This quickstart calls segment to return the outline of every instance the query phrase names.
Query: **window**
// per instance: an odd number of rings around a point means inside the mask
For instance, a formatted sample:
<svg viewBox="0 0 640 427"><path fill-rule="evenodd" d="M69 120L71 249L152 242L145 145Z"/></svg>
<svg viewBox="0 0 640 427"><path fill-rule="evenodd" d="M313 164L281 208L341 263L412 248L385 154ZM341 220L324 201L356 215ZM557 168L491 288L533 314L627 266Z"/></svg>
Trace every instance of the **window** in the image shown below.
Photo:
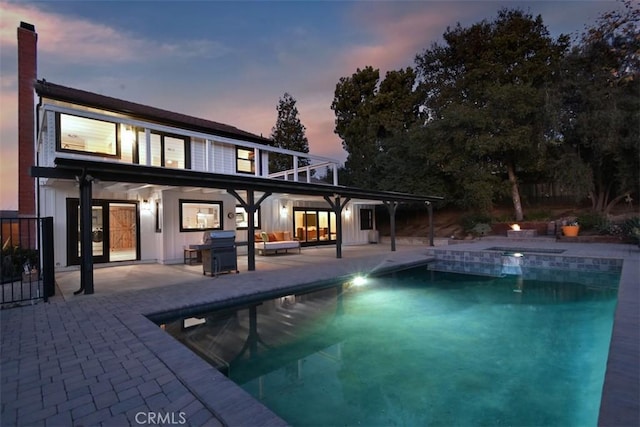
<svg viewBox="0 0 640 427"><path fill-rule="evenodd" d="M236 169L238 173L254 174L256 169L255 168L255 154L253 149L249 149L237 147L236 150L237 162Z"/></svg>
<svg viewBox="0 0 640 427"><path fill-rule="evenodd" d="M114 123L59 113L56 115L57 139L57 143L59 151L64 151L79 152L93 155L108 156L112 156L116 157L120 155L117 140L117 125Z"/></svg>
<svg viewBox="0 0 640 427"><path fill-rule="evenodd" d="M245 209L241 206L236 206L235 210L236 228L239 229L248 229L248 214ZM260 214L260 209L259 206L254 214L254 229L261 229Z"/></svg>
<svg viewBox="0 0 640 427"><path fill-rule="evenodd" d="M184 200L179 199L180 229L182 232L207 230L222 229L222 202L212 201Z"/></svg>
<svg viewBox="0 0 640 427"><path fill-rule="evenodd" d="M154 132L150 132L150 160L147 164L147 151L146 136L144 131L138 130L138 147L140 164L170 168L183 169L190 169L190 165L189 146L189 138L176 135L162 134Z"/></svg>
<svg viewBox="0 0 640 427"><path fill-rule="evenodd" d="M360 229L363 230L372 230L373 228L373 210L371 209L360 209Z"/></svg>

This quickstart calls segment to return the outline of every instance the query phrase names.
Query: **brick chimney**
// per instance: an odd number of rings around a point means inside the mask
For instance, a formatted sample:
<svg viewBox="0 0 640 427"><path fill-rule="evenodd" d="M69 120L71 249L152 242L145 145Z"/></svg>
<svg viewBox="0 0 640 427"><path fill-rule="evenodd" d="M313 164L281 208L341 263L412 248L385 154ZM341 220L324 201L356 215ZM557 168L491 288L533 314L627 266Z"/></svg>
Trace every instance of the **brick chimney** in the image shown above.
<svg viewBox="0 0 640 427"><path fill-rule="evenodd" d="M19 166L18 173L18 210L19 216L36 216L36 200L35 179L29 175L29 168L35 165L35 103L34 84L37 78L37 36L34 25L22 22L17 30L18 48L18 159Z"/></svg>

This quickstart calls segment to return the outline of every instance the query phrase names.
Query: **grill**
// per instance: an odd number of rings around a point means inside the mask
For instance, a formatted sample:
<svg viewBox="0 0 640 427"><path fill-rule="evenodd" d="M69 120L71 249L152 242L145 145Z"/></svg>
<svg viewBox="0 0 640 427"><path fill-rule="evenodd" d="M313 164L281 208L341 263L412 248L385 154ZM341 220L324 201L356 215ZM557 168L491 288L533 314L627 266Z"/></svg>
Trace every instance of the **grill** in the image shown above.
<svg viewBox="0 0 640 427"><path fill-rule="evenodd" d="M203 234L203 243L200 247L202 255L203 275L211 274L213 276L223 272L233 272L238 273L237 262L237 251L235 241L235 232L230 230L224 230L220 231L208 231Z"/></svg>

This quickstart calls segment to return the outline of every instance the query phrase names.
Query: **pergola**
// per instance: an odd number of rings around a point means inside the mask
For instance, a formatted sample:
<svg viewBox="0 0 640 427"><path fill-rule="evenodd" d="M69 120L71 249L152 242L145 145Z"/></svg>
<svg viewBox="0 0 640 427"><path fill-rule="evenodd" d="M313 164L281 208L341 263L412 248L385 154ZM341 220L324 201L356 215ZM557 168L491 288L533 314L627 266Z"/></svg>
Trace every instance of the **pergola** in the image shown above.
<svg viewBox="0 0 640 427"><path fill-rule="evenodd" d="M433 224L433 202L443 200L438 196L425 196L394 192L368 190L351 187L313 183L289 181L251 176L230 175L189 170L182 170L109 162L62 158L55 158L55 167L31 167L32 177L74 180L79 183L81 268L81 289L77 292L94 293L91 217L93 181L134 183L176 187L180 186L223 190L235 197L251 219L263 201L274 193L322 197L336 214L336 258L342 258L342 228L341 211L351 199L359 199L384 202L390 212L391 250L395 252L395 212L399 203L423 203L427 204L430 226L429 237L430 245L433 246L434 233ZM248 222L248 270L255 271L255 230L253 221ZM255 193L261 193L257 201Z"/></svg>

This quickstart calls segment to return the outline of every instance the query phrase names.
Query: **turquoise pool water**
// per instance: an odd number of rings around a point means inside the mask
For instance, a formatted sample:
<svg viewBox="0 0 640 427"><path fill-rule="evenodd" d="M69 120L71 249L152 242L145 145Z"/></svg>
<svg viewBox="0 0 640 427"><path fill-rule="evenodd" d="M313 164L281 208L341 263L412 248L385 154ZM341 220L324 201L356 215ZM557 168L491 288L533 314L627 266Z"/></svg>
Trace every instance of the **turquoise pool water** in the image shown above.
<svg viewBox="0 0 640 427"><path fill-rule="evenodd" d="M370 279L363 285L348 284L305 295L292 295L264 302L253 310L225 310L196 317L201 324L186 327L183 320L166 329L228 374L230 378L293 426L396 426L514 425L521 426L596 426L617 293L618 275L588 273L582 282L573 273L570 281L557 280L561 272L551 281L528 280L516 275L497 278L434 272L419 268Z"/></svg>

